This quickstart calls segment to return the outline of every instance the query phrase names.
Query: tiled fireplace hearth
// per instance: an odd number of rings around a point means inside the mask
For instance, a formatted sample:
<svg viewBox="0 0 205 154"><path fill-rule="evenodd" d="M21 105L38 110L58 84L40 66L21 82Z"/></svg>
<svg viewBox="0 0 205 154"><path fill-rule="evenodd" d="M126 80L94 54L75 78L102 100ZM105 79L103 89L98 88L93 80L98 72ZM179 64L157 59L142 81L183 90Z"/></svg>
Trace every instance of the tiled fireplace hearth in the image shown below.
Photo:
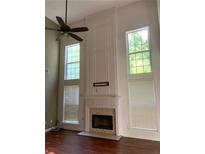
<svg viewBox="0 0 205 154"><path fill-rule="evenodd" d="M119 98L117 97L88 97L90 98L86 98L85 107L85 131L78 134L81 135L95 137L110 139L115 140L119 140L120 138L118 128L118 102Z"/></svg>

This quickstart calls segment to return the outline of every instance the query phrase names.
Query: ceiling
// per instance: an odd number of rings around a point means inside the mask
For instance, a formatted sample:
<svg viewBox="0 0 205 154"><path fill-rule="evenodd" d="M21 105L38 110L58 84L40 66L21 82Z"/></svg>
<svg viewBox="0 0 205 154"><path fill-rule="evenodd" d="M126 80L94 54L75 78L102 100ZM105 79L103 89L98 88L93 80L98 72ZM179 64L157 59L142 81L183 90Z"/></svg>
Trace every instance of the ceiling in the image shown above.
<svg viewBox="0 0 205 154"><path fill-rule="evenodd" d="M132 2L138 1L140 0L68 0L68 23L72 23L80 20L84 18L89 15L114 7L118 7L121 6L126 5ZM64 21L65 17L65 1L67 0L45 0L45 15L50 19L56 23L57 23L56 16L59 16L63 18Z"/></svg>

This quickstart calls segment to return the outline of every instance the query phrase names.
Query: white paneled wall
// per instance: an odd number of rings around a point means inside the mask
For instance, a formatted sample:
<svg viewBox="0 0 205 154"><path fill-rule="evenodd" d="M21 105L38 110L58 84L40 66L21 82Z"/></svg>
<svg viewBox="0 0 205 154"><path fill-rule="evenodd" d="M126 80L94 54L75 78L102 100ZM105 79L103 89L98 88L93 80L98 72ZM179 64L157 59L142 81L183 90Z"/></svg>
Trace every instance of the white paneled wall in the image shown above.
<svg viewBox="0 0 205 154"><path fill-rule="evenodd" d="M112 9L113 10L108 10L106 13L104 12L100 14L96 14L87 18L86 23L89 28L89 33L88 31L86 36L87 40L87 53L86 58L87 63L86 74L87 74L86 91L87 96L112 96L116 95L116 67L115 46L116 48L115 39L116 41L115 34L114 10ZM110 85L109 86L99 87L93 87L93 83L96 82L106 82L108 81Z"/></svg>

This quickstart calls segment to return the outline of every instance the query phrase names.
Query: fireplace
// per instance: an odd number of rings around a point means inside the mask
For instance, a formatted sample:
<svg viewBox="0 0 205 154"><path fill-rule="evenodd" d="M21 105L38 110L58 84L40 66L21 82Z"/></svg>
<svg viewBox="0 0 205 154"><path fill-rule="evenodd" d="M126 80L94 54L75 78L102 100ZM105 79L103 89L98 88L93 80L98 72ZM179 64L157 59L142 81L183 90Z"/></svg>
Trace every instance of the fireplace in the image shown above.
<svg viewBox="0 0 205 154"><path fill-rule="evenodd" d="M94 115L96 114L92 115L92 128L105 129L109 130L113 130L113 117L108 115Z"/></svg>
<svg viewBox="0 0 205 154"><path fill-rule="evenodd" d="M120 140L119 130L118 125L118 97L88 97L90 98L86 98L85 109L85 131L79 133L79 135L95 137L104 138L114 140Z"/></svg>
<svg viewBox="0 0 205 154"><path fill-rule="evenodd" d="M90 132L105 133L111 134L115 135L116 134L115 114L115 109L111 108L90 108L89 113L89 130Z"/></svg>

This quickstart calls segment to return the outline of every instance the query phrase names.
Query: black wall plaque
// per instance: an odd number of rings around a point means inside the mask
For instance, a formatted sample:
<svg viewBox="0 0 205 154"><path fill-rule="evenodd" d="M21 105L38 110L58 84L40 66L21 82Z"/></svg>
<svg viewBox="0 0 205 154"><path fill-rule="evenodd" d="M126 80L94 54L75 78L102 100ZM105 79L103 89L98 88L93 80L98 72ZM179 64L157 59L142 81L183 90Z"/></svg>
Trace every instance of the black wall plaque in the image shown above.
<svg viewBox="0 0 205 154"><path fill-rule="evenodd" d="M92 84L94 85L92 86L96 87L105 86L109 86L109 82L96 82Z"/></svg>

